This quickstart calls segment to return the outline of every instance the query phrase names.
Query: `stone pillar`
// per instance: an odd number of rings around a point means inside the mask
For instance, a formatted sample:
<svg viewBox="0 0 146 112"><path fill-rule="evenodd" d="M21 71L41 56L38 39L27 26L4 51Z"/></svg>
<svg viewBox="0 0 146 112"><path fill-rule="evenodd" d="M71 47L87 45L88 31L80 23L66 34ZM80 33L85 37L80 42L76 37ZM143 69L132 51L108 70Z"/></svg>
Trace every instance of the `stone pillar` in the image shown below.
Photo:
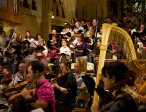
<svg viewBox="0 0 146 112"><path fill-rule="evenodd" d="M80 19L84 17L85 17L85 19L91 20L97 18L101 20L105 17L108 16L109 6L109 0L92 0L92 3L91 0L86 0L86 3L85 0L77 0L76 3L76 8L77 18Z"/></svg>
<svg viewBox="0 0 146 112"><path fill-rule="evenodd" d="M99 0L97 4L96 2L97 5L95 6L97 7L96 10L96 15L98 19L102 19L103 17L103 7L104 3L103 5L102 0Z"/></svg>
<svg viewBox="0 0 146 112"><path fill-rule="evenodd" d="M103 12L103 18L107 17L108 15L108 8L109 4L108 6L108 0L102 0L103 2L102 1L103 5L102 3L103 8L102 6Z"/></svg>
<svg viewBox="0 0 146 112"><path fill-rule="evenodd" d="M65 9L65 14L66 18L64 19L67 19L69 22L70 19L75 17L75 12L76 4L76 0L63 0L63 4Z"/></svg>
<svg viewBox="0 0 146 112"><path fill-rule="evenodd" d="M42 26L41 30L43 31L41 31L43 35L45 40L47 41L49 33L49 26L50 22L49 24L50 21L48 13L49 15L49 8L50 2L49 1L51 0L42 0L42 21L41 28Z"/></svg>

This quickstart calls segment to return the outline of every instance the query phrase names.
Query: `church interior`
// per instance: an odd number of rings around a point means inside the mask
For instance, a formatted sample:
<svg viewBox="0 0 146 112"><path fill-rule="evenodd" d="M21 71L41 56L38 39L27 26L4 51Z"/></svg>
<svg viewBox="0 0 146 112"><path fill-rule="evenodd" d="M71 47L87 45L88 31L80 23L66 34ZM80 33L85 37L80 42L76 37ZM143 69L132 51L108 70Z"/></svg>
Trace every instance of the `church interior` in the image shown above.
<svg viewBox="0 0 146 112"><path fill-rule="evenodd" d="M146 31L146 0L0 0L0 112L28 112L146 112Z"/></svg>

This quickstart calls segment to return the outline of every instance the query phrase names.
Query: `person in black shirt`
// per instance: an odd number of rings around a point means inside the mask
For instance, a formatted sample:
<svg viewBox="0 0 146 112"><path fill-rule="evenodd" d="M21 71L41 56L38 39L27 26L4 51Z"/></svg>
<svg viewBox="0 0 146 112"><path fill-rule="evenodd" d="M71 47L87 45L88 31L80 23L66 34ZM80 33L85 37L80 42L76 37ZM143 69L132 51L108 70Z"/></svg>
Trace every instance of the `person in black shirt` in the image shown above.
<svg viewBox="0 0 146 112"><path fill-rule="evenodd" d="M134 85L134 80L136 79L135 74L134 72L130 71L126 65L124 63L120 62L113 62L106 64L102 69L102 78L104 85L104 90L108 90L111 94L112 98L110 101L105 103L101 106L98 105L100 104L94 103L91 109L91 112L137 112L137 107L135 102L131 95L127 94L125 86L127 85L131 86ZM99 91L96 92L99 94ZM106 98L106 95L105 96Z"/></svg>
<svg viewBox="0 0 146 112"><path fill-rule="evenodd" d="M54 81L54 79L52 79L52 84L54 88L55 92L56 102L56 112L71 112L73 109L75 105L75 98L77 94L77 85L75 77L71 71L70 68L70 62L68 61L64 62L63 61L60 65L61 73L60 77L56 80L58 81Z"/></svg>

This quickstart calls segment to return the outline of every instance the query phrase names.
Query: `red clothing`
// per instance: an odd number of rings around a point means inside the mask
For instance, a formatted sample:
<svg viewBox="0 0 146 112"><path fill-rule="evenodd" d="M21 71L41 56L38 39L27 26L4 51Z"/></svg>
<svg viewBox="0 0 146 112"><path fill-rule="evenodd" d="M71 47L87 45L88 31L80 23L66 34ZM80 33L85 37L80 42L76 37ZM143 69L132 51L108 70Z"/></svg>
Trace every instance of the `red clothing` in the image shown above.
<svg viewBox="0 0 146 112"><path fill-rule="evenodd" d="M55 49L48 49L48 51L50 54L50 58L53 59L58 59L60 57L56 54L60 52L59 48Z"/></svg>
<svg viewBox="0 0 146 112"><path fill-rule="evenodd" d="M36 88L36 94L37 100L40 100L45 102L48 103L48 109L47 107L46 112L55 112L55 96L54 91L51 85L47 79L42 79L44 80L41 80L37 83Z"/></svg>
<svg viewBox="0 0 146 112"><path fill-rule="evenodd" d="M39 61L46 62L48 61L46 56L37 56L37 58Z"/></svg>

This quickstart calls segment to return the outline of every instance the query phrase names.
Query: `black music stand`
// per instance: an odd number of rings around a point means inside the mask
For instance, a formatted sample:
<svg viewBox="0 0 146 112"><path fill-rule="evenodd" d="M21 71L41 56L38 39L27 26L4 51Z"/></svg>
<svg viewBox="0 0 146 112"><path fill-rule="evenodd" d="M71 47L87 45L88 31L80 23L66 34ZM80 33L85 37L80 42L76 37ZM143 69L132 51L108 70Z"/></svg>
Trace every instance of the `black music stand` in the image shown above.
<svg viewBox="0 0 146 112"><path fill-rule="evenodd" d="M103 105L108 103L114 99L113 95L109 92L104 90L103 86L100 85L100 84L96 87L98 88L95 88L96 93L99 95L99 106L102 107Z"/></svg>
<svg viewBox="0 0 146 112"><path fill-rule="evenodd" d="M82 78L87 88L90 95L91 96L95 95L94 94L95 82L93 78L94 77L88 76L82 76Z"/></svg>
<svg viewBox="0 0 146 112"><path fill-rule="evenodd" d="M92 104L94 94L95 82L93 78L94 77L88 76L82 76L82 78L85 84L90 95L90 99L88 104L89 108Z"/></svg>

